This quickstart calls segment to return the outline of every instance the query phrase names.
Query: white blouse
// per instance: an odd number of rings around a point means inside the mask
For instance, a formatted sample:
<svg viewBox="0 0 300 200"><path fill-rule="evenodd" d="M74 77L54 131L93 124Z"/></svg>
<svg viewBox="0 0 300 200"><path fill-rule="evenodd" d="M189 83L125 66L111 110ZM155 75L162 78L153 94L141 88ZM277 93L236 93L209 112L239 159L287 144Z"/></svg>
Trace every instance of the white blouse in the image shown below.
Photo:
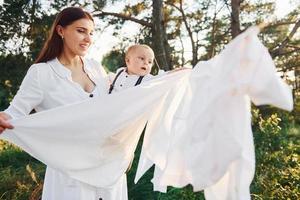
<svg viewBox="0 0 300 200"><path fill-rule="evenodd" d="M19 90L12 101L9 107L4 111L15 118L29 114L34 108L37 112L41 111L85 100L89 98L91 94L85 91L78 83L73 81L71 75L71 71L60 63L57 58L56 58L46 63L33 64L29 69L21 85ZM106 93L108 86L106 79L106 73L102 67L95 60L83 59L84 66L84 70L90 78L96 85L92 95L95 96Z"/></svg>

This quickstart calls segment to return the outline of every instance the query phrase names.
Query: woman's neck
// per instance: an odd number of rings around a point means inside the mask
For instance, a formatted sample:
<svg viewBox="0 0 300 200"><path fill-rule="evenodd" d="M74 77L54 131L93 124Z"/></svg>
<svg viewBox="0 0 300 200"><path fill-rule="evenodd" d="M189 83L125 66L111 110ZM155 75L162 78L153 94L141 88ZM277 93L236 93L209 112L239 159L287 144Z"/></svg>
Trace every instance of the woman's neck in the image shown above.
<svg viewBox="0 0 300 200"><path fill-rule="evenodd" d="M80 67L81 69L82 65L82 61L80 57L81 56L76 55L72 56L73 55L67 55L67 54L63 52L58 58L58 59L62 65L63 64L66 67L70 69L78 68Z"/></svg>

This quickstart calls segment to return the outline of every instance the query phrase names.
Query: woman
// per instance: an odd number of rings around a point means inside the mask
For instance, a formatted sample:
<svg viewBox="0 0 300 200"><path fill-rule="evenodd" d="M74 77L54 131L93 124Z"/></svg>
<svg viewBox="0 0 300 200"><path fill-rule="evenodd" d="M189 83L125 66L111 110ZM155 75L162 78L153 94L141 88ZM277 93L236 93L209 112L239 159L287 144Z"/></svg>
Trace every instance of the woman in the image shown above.
<svg viewBox="0 0 300 200"><path fill-rule="evenodd" d="M33 109L37 112L77 102L83 101L89 98L107 93L108 89L108 85L105 72L98 63L92 60L83 58L92 43L92 37L94 29L94 22L92 16L80 8L76 7L70 7L61 11L57 16L52 26L49 37L35 63L29 69L17 93L9 106L5 111L0 113L0 134L7 128L12 129L14 127L7 121L12 118L17 118L29 114ZM82 199L86 200L103 199L127 199L127 195L126 176L124 175L114 187L109 189L97 188L84 184L69 177L64 174L47 166L42 197L43 200L76 200ZM49 148L52 148L50 143Z"/></svg>

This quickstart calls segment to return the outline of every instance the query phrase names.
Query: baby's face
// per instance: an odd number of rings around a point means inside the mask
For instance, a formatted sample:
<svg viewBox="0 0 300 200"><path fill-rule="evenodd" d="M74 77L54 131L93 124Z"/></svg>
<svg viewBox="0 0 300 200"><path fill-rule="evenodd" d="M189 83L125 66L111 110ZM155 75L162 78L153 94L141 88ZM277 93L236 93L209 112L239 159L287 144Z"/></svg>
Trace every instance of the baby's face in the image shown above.
<svg viewBox="0 0 300 200"><path fill-rule="evenodd" d="M144 76L150 73L153 63L154 58L154 54L153 51L147 48L143 47L136 47L135 49L131 50L128 54L126 58L126 62L128 73L128 74L132 74L142 76Z"/></svg>

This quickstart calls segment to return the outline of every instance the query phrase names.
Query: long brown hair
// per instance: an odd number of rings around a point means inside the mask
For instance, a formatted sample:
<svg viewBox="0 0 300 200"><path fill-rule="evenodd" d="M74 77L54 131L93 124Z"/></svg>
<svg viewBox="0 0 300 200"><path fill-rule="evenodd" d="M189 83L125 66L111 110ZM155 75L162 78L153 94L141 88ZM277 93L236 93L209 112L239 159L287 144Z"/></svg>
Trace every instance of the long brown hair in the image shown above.
<svg viewBox="0 0 300 200"><path fill-rule="evenodd" d="M57 25L59 25L63 27L65 27L71 24L75 21L80 19L85 18L92 20L94 22L93 18L90 14L79 7L69 7L64 9L56 16L56 17L55 21L53 23L50 31L49 36L44 45L38 57L35 62L35 63L46 62L53 59L61 54L63 50L63 39L59 35L56 30Z"/></svg>

